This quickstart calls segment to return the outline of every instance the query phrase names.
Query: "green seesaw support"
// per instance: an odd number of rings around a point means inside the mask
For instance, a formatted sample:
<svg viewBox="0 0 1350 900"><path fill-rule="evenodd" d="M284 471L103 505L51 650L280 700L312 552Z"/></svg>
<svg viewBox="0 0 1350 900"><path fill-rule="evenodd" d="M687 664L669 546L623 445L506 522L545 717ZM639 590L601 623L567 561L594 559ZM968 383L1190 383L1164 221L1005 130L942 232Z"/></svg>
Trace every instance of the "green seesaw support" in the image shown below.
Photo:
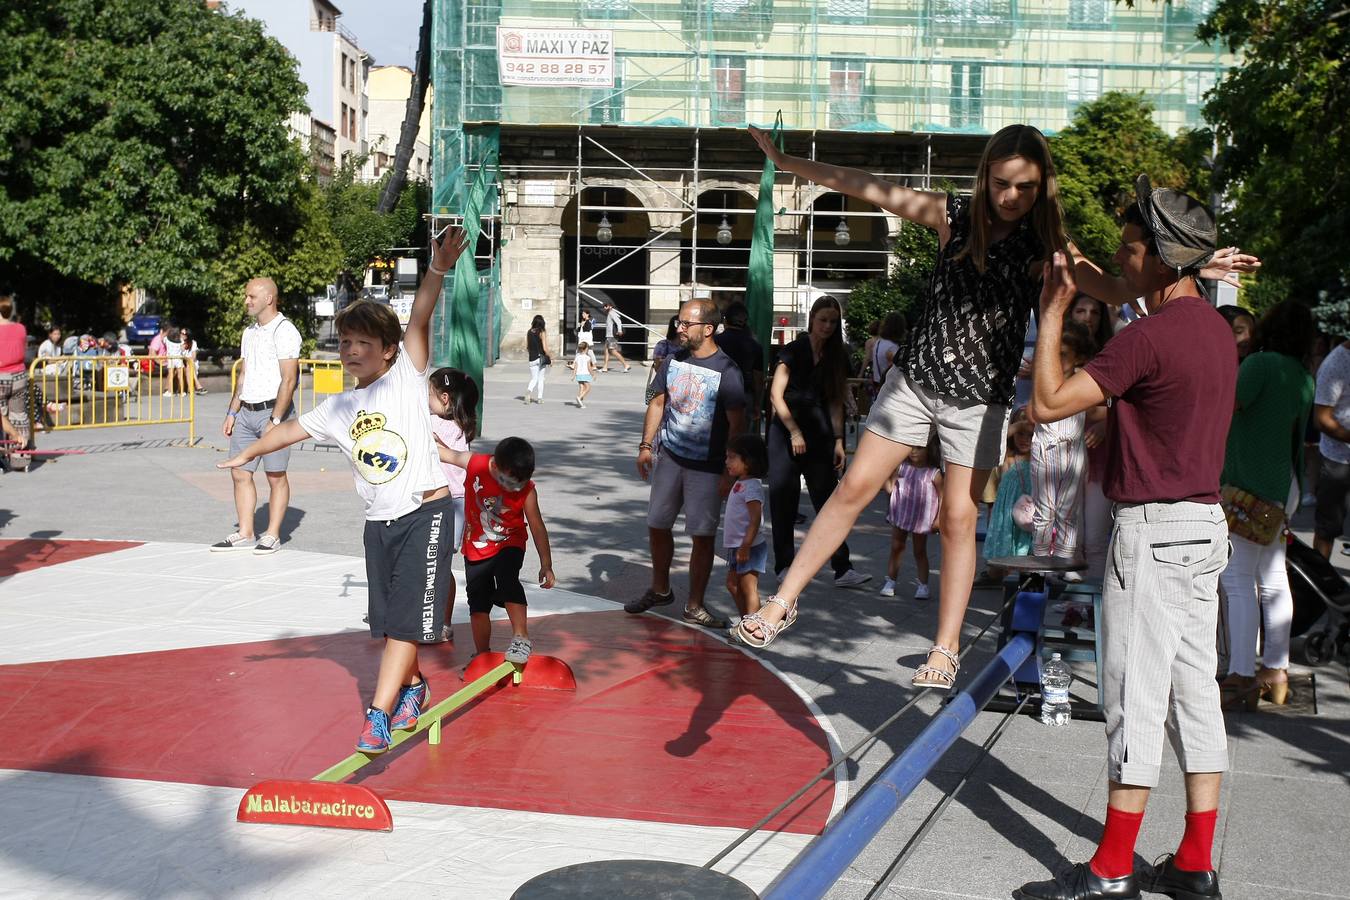
<svg viewBox="0 0 1350 900"><path fill-rule="evenodd" d="M269 780L250 787L240 802L236 819L241 822L319 826L381 831L393 830L392 816L386 803L371 788L343 781L382 755L356 752L307 781ZM575 677L564 661L536 654L523 666L505 661L501 653L484 653L474 658L465 671L466 686L422 713L415 728L393 734L390 750L426 731L430 745L440 745L442 720L510 677L512 685L576 691Z"/></svg>

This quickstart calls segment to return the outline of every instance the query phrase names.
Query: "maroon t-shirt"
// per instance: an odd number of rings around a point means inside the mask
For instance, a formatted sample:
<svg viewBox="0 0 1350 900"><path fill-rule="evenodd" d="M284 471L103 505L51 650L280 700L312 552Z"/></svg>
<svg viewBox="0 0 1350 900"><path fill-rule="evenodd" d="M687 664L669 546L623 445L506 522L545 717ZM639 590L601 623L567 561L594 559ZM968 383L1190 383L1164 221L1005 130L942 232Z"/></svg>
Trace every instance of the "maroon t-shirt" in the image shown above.
<svg viewBox="0 0 1350 900"><path fill-rule="evenodd" d="M1195 297L1177 297L1169 301L1156 313L1140 318L1118 333L1084 369L1106 393L1116 398L1108 413L1107 456L1103 490L1108 498L1119 503L1190 501L1217 503L1227 435L1234 410L1237 365L1232 332L1226 320L1205 301Z"/></svg>

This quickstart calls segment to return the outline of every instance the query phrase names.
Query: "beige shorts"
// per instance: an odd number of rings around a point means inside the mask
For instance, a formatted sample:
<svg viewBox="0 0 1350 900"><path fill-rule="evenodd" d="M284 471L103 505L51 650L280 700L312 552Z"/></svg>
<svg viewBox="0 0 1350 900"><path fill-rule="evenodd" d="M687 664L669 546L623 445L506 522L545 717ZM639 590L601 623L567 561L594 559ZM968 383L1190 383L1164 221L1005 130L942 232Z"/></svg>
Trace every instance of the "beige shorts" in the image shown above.
<svg viewBox="0 0 1350 900"><path fill-rule="evenodd" d="M1009 408L1005 406L960 400L931 391L916 384L898 367L893 366L873 403L866 424L867 429L884 438L913 447L926 446L936 428L940 443L943 462L984 470L996 468L1004 459Z"/></svg>
<svg viewBox="0 0 1350 900"><path fill-rule="evenodd" d="M1185 773L1227 772L1229 765L1225 726L1215 674L1218 583L1229 558L1226 516L1218 504L1175 502L1117 505L1102 599L1102 644L1101 677L1108 743L1108 778L1127 785L1150 787L1158 785L1165 739L1171 741Z"/></svg>

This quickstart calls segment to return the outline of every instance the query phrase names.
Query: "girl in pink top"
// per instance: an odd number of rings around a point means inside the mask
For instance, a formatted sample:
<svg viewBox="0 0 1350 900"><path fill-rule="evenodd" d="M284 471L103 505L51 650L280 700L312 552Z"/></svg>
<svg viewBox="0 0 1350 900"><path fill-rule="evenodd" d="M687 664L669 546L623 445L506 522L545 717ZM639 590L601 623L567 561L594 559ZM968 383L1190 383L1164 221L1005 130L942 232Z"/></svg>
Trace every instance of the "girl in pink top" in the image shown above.
<svg viewBox="0 0 1350 900"><path fill-rule="evenodd" d="M432 373L429 379L429 405L431 416L431 429L435 437L449 449L467 451L476 434L476 414L479 401L479 390L472 378L462 371L452 368L441 368ZM452 546L457 553L461 550L465 525L465 470L445 463L441 464L448 481L455 512ZM453 572L449 578L446 613L442 633L442 640L453 641L451 619L457 588Z"/></svg>
<svg viewBox="0 0 1350 900"><path fill-rule="evenodd" d="M911 534L918 578L914 592L914 600L929 600L929 562L927 552L927 536L935 530L940 506L942 478L939 468L939 449L935 435L926 447L914 447L890 481L891 500L887 520L893 526L887 576L879 594L883 596L895 596L895 585L907 541Z"/></svg>

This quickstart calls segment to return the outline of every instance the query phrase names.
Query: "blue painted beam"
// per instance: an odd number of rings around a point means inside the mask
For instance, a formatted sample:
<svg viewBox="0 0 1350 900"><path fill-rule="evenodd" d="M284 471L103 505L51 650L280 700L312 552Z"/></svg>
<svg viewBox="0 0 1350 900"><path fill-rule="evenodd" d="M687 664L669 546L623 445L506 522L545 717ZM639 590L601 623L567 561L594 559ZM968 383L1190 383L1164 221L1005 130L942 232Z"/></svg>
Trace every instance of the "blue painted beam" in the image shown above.
<svg viewBox="0 0 1350 900"><path fill-rule="evenodd" d="M811 900L823 897L919 784L998 690L1034 654L1036 633L1020 632L1012 636L988 665L938 713L902 754L898 755L831 826L802 854L764 896L763 900Z"/></svg>

